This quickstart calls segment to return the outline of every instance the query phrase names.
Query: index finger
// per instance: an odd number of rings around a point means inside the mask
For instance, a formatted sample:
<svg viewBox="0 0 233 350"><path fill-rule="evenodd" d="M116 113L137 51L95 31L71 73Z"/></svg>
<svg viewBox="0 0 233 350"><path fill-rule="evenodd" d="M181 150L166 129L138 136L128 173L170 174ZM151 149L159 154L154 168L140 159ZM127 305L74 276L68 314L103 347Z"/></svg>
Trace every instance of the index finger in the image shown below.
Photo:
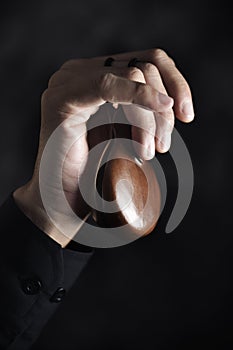
<svg viewBox="0 0 233 350"><path fill-rule="evenodd" d="M149 85L139 82L130 80L116 75L111 73L107 73L101 77L100 86L99 86L101 98L106 101L113 103L130 104L135 104L150 110L155 111L162 112L172 108L173 104L173 99L166 95L158 91Z"/></svg>

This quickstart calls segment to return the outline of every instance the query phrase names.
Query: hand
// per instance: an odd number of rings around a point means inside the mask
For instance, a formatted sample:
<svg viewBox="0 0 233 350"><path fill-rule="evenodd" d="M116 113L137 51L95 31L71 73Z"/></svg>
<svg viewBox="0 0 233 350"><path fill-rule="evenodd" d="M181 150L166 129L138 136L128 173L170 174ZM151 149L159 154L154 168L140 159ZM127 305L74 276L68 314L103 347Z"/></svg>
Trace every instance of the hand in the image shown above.
<svg viewBox="0 0 233 350"><path fill-rule="evenodd" d="M192 100L190 89L184 78L176 67L172 59L162 49L152 49L144 51L111 55L115 60L111 67L105 67L104 63L107 57L100 57L88 59L80 59L68 61L50 78L48 86L42 96L42 110L40 140L38 154L33 176L30 182L15 191L14 195L16 202L23 212L41 229L64 247L72 238L76 234L69 227L69 217L65 218L67 223L67 236L60 232L49 219L45 211L40 197L39 184L39 167L44 148L53 131L62 123L62 132L59 150L52 155L54 162L63 156L63 144L76 133L82 133L82 137L71 147L64 162L62 179L64 192L71 206L78 215L84 219L88 216L90 209L81 198L79 190L79 180L85 170L88 159L88 145L86 137L86 123L91 115L95 114L99 107L108 101L114 104L121 103L125 105L125 112L128 119L133 117L126 105L141 106L151 110L159 113L159 118L154 118L154 114L150 112L150 118L143 118L143 111L136 116L141 120L140 128L132 127L132 138L142 144L137 151L141 158L148 159L152 157L155 149L159 152L166 152L170 146L171 135L174 124L174 115L183 122L190 122L194 116ZM59 197L56 186L57 169L55 165L52 170L48 182L48 190L55 199ZM128 63L134 57L138 57L137 67L127 67ZM61 208L56 208L58 218L65 219ZM150 132L152 126L155 126L154 131Z"/></svg>

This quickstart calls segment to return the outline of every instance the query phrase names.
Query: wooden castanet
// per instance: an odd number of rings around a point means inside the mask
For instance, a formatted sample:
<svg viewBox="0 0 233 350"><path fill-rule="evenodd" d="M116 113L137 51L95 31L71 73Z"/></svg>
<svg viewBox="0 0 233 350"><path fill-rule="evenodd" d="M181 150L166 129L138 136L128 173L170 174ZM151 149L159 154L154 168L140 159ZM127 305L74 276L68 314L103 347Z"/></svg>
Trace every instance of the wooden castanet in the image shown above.
<svg viewBox="0 0 233 350"><path fill-rule="evenodd" d="M108 213L104 212L104 203L100 211L94 211L93 216L97 223L103 227L121 227L128 224L125 230L138 236L142 236L150 233L155 227L160 214L161 198L159 185L153 167L149 161L139 161L133 147L125 147L124 142L119 140L127 135L130 140L130 125L115 124L113 125L115 137L117 140L117 148L113 138L110 144L108 152L112 159L107 162L103 171L101 191L102 196L105 201L115 201L115 213Z"/></svg>

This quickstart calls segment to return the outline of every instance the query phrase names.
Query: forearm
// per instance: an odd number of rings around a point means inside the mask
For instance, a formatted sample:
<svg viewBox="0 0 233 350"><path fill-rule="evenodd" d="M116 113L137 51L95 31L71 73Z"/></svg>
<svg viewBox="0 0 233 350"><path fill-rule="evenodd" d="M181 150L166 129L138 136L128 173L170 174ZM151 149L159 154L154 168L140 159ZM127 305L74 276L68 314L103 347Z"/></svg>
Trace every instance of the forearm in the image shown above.
<svg viewBox="0 0 233 350"><path fill-rule="evenodd" d="M51 221L49 217L44 208L39 192L38 188L34 188L36 187L30 183L29 183L17 189L13 194L14 199L17 205L20 209L38 228L63 247L63 248L70 242L71 238L63 234Z"/></svg>

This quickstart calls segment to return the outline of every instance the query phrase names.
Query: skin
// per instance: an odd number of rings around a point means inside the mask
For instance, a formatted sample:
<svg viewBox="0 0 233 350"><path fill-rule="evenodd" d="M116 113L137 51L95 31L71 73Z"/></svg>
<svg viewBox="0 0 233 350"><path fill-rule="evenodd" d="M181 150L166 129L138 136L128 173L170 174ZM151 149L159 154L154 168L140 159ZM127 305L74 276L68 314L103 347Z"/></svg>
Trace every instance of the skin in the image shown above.
<svg viewBox="0 0 233 350"><path fill-rule="evenodd" d="M41 126L39 147L33 175L30 181L15 191L14 196L16 203L26 216L43 231L63 247L67 245L75 234L69 225L69 217L65 217L67 224L67 236L60 232L50 220L44 209L40 196L39 185L39 165L44 148L51 134L63 122L63 133L61 139L61 145L75 133L84 132L83 136L72 146L64 162L62 179L64 191L71 206L77 215L84 219L88 216L90 209L82 200L79 191L79 180L85 170L88 159L88 153L89 149L85 132L88 119L107 101L116 105L121 102L125 107L126 115L129 121L134 115L127 110L128 106L141 106L146 108L138 112L136 117L140 120L142 129L132 127L132 138L140 143L137 152L141 159L149 159L153 157L156 151L162 153L168 151L170 146L172 129L176 118L186 123L191 122L194 117L193 103L189 85L176 67L174 62L162 49L152 49L144 51L122 53L110 55L115 59L111 67L105 67L104 62L107 57L97 57L89 59L80 59L67 61L49 80L48 87L44 92L41 99ZM52 173L48 189L55 196L60 194L54 191L52 178L57 175ZM135 57L140 60L136 67L128 67L128 61ZM149 109L157 113L150 113L150 118L143 118L143 113L147 113ZM64 214L57 207L58 215L64 219ZM55 160L61 156L58 151L54 156Z"/></svg>

